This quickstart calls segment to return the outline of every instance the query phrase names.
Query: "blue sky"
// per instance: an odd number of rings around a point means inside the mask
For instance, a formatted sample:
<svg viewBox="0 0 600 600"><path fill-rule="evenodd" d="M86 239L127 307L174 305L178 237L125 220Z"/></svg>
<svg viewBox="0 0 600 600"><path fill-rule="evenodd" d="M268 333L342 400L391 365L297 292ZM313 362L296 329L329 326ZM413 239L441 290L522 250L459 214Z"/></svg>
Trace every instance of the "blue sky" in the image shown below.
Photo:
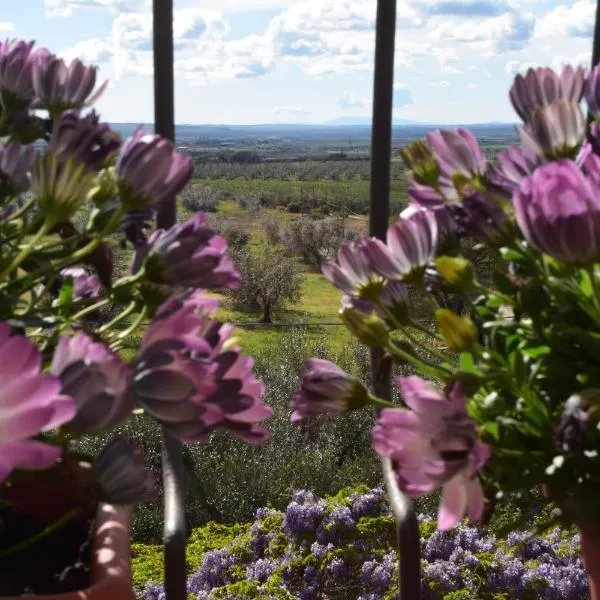
<svg viewBox="0 0 600 600"><path fill-rule="evenodd" d="M374 36L375 0L175 0L176 86L176 118L178 123L227 123L322 122L344 116L368 116L370 109ZM399 0L395 81L395 116L408 119L452 123L514 120L507 94L513 75L533 64L559 67L566 62L589 64L595 5L594 0ZM99 66L101 77L111 83L97 106L106 120L140 122L151 120L153 103L150 0L2 0L0 35L32 39L67 58L77 57Z"/></svg>

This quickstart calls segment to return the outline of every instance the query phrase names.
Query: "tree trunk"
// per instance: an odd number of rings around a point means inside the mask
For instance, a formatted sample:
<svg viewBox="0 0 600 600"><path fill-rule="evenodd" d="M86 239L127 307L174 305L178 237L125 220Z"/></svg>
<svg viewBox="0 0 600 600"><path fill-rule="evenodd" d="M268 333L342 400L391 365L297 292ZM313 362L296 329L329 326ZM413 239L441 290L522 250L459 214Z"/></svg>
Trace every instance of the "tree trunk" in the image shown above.
<svg viewBox="0 0 600 600"><path fill-rule="evenodd" d="M262 322L265 323L272 323L271 312L271 304L269 303L265 303L263 310L263 317Z"/></svg>

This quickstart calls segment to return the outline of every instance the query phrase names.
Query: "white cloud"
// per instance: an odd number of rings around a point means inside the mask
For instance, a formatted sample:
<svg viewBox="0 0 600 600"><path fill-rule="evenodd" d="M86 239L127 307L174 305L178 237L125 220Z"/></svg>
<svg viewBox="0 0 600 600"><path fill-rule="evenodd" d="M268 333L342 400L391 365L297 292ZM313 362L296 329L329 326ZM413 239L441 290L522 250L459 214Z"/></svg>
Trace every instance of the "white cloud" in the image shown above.
<svg viewBox="0 0 600 600"><path fill-rule="evenodd" d="M591 0L579 0L570 5L560 5L553 8L536 23L535 30L535 35L541 37L564 36L588 38L592 36L595 20L596 3Z"/></svg>
<svg viewBox="0 0 600 600"><path fill-rule="evenodd" d="M99 9L110 10L121 13L146 9L151 6L151 0L44 0L44 4L47 10L48 16L58 16L67 17L72 15L75 11L83 9Z"/></svg>
<svg viewBox="0 0 600 600"><path fill-rule="evenodd" d="M459 21L455 20L446 20L430 32L430 39L440 42L465 44L473 50L481 51L484 56L490 57L497 53L522 49L532 37L535 19L532 15L518 15L514 13L506 13L497 17Z"/></svg>
<svg viewBox="0 0 600 600"><path fill-rule="evenodd" d="M11 32L15 30L15 26L14 23L6 21L0 21L0 31L7 32Z"/></svg>
<svg viewBox="0 0 600 600"><path fill-rule="evenodd" d="M302 116L312 114L312 111L309 110L302 106L280 106L273 109L273 114L280 116Z"/></svg>
<svg viewBox="0 0 600 600"><path fill-rule="evenodd" d="M442 88L446 88L450 87L451 83L445 80L442 80L440 81L431 82L430 85L434 87Z"/></svg>
<svg viewBox="0 0 600 600"><path fill-rule="evenodd" d="M468 18L473 17L486 17L497 16L506 12L509 8L509 4L504 0L412 0L412 4L418 6L424 14L432 16L459 16Z"/></svg>
<svg viewBox="0 0 600 600"><path fill-rule="evenodd" d="M468 82L465 87L468 89L476 89L480 86L478 84L473 82Z"/></svg>
<svg viewBox="0 0 600 600"><path fill-rule="evenodd" d="M589 67L591 63L591 52L583 52L570 57L562 55L555 56L551 63L551 67L555 70L560 70L567 65Z"/></svg>
<svg viewBox="0 0 600 600"><path fill-rule="evenodd" d="M110 61L113 56L113 47L105 41L98 38L91 38L91 39L80 41L73 46L60 52L59 55L63 58L68 61L78 58L87 63L105 63Z"/></svg>
<svg viewBox="0 0 600 600"><path fill-rule="evenodd" d="M541 65L536 63L527 61L523 62L515 60L512 60L505 63L505 70L508 74L512 75L516 75L518 73L524 73L530 68L535 68Z"/></svg>
<svg viewBox="0 0 600 600"><path fill-rule="evenodd" d="M440 70L441 74L455 75L459 75L463 73L463 71L457 68L450 65L443 65Z"/></svg>
<svg viewBox="0 0 600 600"><path fill-rule="evenodd" d="M371 106L372 102L368 98L360 97L358 95L350 93L343 93L338 99L337 103L340 108L344 110L353 109L365 109Z"/></svg>
<svg viewBox="0 0 600 600"><path fill-rule="evenodd" d="M266 36L250 35L240 39L226 42L225 39L231 29L221 12L191 8L176 8L174 12L174 22L173 29L175 53L175 72L194 85L201 85L216 79L241 78L255 77L269 72L272 68L274 55L271 41ZM117 16L113 23L110 39L114 52L114 63L117 76L125 76L138 74L149 75L153 72L152 47L152 15L148 12L142 13L123 13Z"/></svg>

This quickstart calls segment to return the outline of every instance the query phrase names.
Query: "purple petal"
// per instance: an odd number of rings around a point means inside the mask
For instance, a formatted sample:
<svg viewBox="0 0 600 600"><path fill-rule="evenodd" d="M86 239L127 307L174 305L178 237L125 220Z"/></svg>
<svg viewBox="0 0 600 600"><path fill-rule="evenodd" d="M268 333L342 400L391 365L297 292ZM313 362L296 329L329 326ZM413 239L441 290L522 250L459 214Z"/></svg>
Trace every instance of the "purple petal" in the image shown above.
<svg viewBox="0 0 600 600"><path fill-rule="evenodd" d="M450 412L454 407L442 393L437 390L429 383L417 376L411 376L409 377L399 377L398 382L405 403L420 417L432 419L440 418Z"/></svg>
<svg viewBox="0 0 600 600"><path fill-rule="evenodd" d="M438 516L438 529L444 531L452 528L458 525L465 513L468 501L466 485L463 476L458 475L444 485Z"/></svg>

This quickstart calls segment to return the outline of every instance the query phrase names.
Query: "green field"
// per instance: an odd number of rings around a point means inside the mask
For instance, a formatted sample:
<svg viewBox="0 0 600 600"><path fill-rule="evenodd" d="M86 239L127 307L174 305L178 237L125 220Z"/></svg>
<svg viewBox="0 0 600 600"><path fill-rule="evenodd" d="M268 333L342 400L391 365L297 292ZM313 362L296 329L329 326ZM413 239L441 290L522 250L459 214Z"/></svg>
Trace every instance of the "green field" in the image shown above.
<svg viewBox="0 0 600 600"><path fill-rule="evenodd" d="M352 337L342 324L338 315L342 293L335 288L319 273L310 272L304 264L298 261L298 266L303 272L302 295L300 302L274 312L274 324L269 326L259 323L262 315L255 313L228 309L226 299L219 312L220 318L237 325L236 335L247 353L252 354L270 348L276 349L279 339L292 326L305 326L309 338L321 338L325 333L332 349L339 353ZM266 215L276 217L283 225L301 216L281 209L268 208L255 215L251 215L233 199L220 200L217 213L208 214L208 222L218 220L250 234L250 245L257 248L264 239L261 221ZM367 227L366 218L360 217L347 218L348 226L360 233L365 233ZM180 206L179 220L186 220L192 214ZM247 184L261 184L266 182L240 182ZM325 323L329 325L316 325Z"/></svg>
<svg viewBox="0 0 600 600"><path fill-rule="evenodd" d="M322 275L315 273L305 273L305 279L302 285L302 297L299 303L274 313L274 325L266 326L259 323L260 314L229 310L225 304L219 311L220 318L237 325L236 335L247 354L255 354L260 351L272 349L276 351L279 339L289 328L291 324L305 326L309 338L317 339L326 333L329 345L337 352L341 351L345 345L351 341L351 336L342 324L338 315L341 293L328 282ZM314 325L317 323L341 323L338 325Z"/></svg>
<svg viewBox="0 0 600 600"><path fill-rule="evenodd" d="M333 210L347 210L351 212L367 213L370 182L358 179L333 181L329 180L309 181L287 180L202 179L197 182L209 185L224 198L234 198L239 195L256 195L270 206L275 205L282 206L292 202L306 201L323 206L329 205ZM392 180L391 185L390 202L393 207L401 206L406 203L407 185L404 180ZM363 208L359 211L354 207L359 206Z"/></svg>

